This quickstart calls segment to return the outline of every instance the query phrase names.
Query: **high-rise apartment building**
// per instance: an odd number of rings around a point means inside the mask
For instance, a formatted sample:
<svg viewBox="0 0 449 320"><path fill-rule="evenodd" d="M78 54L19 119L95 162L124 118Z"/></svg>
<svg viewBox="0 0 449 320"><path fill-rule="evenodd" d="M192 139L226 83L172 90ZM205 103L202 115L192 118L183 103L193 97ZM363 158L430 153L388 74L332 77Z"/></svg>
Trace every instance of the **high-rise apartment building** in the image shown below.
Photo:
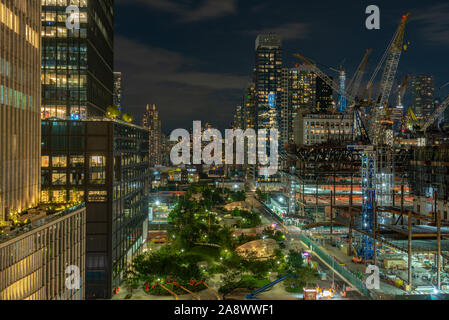
<svg viewBox="0 0 449 320"><path fill-rule="evenodd" d="M113 101L113 105L119 109L120 111L121 109L122 89L122 73L120 72L114 72L114 86Z"/></svg>
<svg viewBox="0 0 449 320"><path fill-rule="evenodd" d="M51 118L71 119L73 120L84 119L91 116L102 116L108 106L113 105L114 78L113 73L113 0L81 0L77 1L63 0L42 0L42 96L43 100L41 109L42 119ZM67 7L71 5L79 6L79 30L75 24L73 29L67 28L66 23L69 16L66 12Z"/></svg>
<svg viewBox="0 0 449 320"><path fill-rule="evenodd" d="M242 103L243 123L243 129L253 128L254 130L256 127L256 92L254 83L252 83L245 89Z"/></svg>
<svg viewBox="0 0 449 320"><path fill-rule="evenodd" d="M158 111L155 104L147 105L145 111L143 118L142 125L149 129L149 137L150 155L149 162L151 167L162 164L162 133L161 122Z"/></svg>
<svg viewBox="0 0 449 320"><path fill-rule="evenodd" d="M40 121L39 112L41 96L40 81L41 48L40 39L40 20L41 14L40 1L10 0L0 0L0 147L0 221L6 218L9 213L19 212L36 205L39 201L40 175Z"/></svg>
<svg viewBox="0 0 449 320"><path fill-rule="evenodd" d="M412 107L415 112L416 116L422 119L425 118L433 112L434 90L434 79L432 75L419 75L413 76L411 85L412 89L411 93L412 99Z"/></svg>
<svg viewBox="0 0 449 320"><path fill-rule="evenodd" d="M233 129L243 129L244 123L244 117L243 110L242 106L237 106L235 110L232 126Z"/></svg>
<svg viewBox="0 0 449 320"><path fill-rule="evenodd" d="M315 112L316 100L316 92L317 76L305 67L303 66L298 66L288 70L288 112L287 114L288 118L286 131L288 131L286 135L287 139L286 144L293 143L295 127L295 119L298 114L303 114L313 112Z"/></svg>
<svg viewBox="0 0 449 320"><path fill-rule="evenodd" d="M257 129L272 129L270 128L280 129L279 121L280 113L282 62L282 39L276 34L269 33L258 35L256 39L256 57L254 75L254 79L256 94L257 124Z"/></svg>

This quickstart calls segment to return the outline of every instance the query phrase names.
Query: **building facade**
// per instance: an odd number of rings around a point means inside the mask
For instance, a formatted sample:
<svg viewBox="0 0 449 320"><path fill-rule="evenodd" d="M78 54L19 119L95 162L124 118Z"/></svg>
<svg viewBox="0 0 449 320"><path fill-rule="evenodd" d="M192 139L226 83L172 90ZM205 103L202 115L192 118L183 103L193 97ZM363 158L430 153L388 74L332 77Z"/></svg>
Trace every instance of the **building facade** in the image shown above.
<svg viewBox="0 0 449 320"><path fill-rule="evenodd" d="M243 128L246 129L250 128L255 129L256 127L256 94L255 85L256 84L252 83L245 89L242 103L243 123Z"/></svg>
<svg viewBox="0 0 449 320"><path fill-rule="evenodd" d="M91 116L102 116L108 106L113 105L114 78L113 73L113 0L82 0L78 1L62 0L42 0L42 98L41 115L42 119L54 118L78 120L87 118ZM79 11L79 28L68 29L65 24L69 16L66 12L67 6L77 4Z"/></svg>
<svg viewBox="0 0 449 320"><path fill-rule="evenodd" d="M334 106L333 95L333 89L323 80L319 77L316 77L316 111L320 113L326 113L330 111ZM331 79L332 81L332 77L330 77Z"/></svg>
<svg viewBox="0 0 449 320"><path fill-rule="evenodd" d="M39 112L41 96L40 85L40 65L41 59L40 30L40 18L41 12L40 1L10 0L0 0L0 147L0 221L6 219L9 213L18 212L37 205L39 200L40 174L40 125Z"/></svg>
<svg viewBox="0 0 449 320"><path fill-rule="evenodd" d="M335 141L351 141L352 135L353 120L351 115L345 115L342 119L342 116L337 114L304 114L306 115L299 114L295 120L295 136L294 141L297 146L305 146L320 144Z"/></svg>
<svg viewBox="0 0 449 320"><path fill-rule="evenodd" d="M449 221L449 146L433 146L429 147L413 148L409 169L409 181L412 193L414 196L414 211L422 215L435 217L435 204L436 210L440 212L442 221Z"/></svg>
<svg viewBox="0 0 449 320"><path fill-rule="evenodd" d="M42 121L42 202L57 203L68 201L85 201L87 210L86 261L86 299L110 299L114 290L119 286L128 263L139 251L146 239L145 232L147 225L148 212L149 172L148 161L149 157L148 130L144 128L116 120L104 119L77 121L52 119Z"/></svg>
<svg viewBox="0 0 449 320"><path fill-rule="evenodd" d="M429 75L417 75L412 78L411 92L412 102L412 107L417 117L423 119L428 117L434 110L433 106L434 96L434 80L433 76Z"/></svg>
<svg viewBox="0 0 449 320"><path fill-rule="evenodd" d="M280 117L281 91L282 59L282 39L278 35L269 33L258 35L256 39L256 55L254 75L254 79L256 94L256 99L257 121L256 125L257 129L272 129L270 128L280 129L279 118Z"/></svg>
<svg viewBox="0 0 449 320"><path fill-rule="evenodd" d="M149 141L150 155L149 162L151 167L162 164L162 133L161 122L158 111L155 104L147 105L145 111L143 118L142 124L144 127L149 129Z"/></svg>
<svg viewBox="0 0 449 320"><path fill-rule="evenodd" d="M0 235L0 300L84 300L85 282L86 209L84 204L80 204L44 218L7 235ZM65 273L69 265L77 268L80 282L76 283L76 271L70 269L71 273ZM68 288L66 279L74 275Z"/></svg>
<svg viewBox="0 0 449 320"><path fill-rule="evenodd" d="M113 102L113 106L119 109L120 110L122 109L121 105L122 93L122 73L120 72L114 72L114 89Z"/></svg>

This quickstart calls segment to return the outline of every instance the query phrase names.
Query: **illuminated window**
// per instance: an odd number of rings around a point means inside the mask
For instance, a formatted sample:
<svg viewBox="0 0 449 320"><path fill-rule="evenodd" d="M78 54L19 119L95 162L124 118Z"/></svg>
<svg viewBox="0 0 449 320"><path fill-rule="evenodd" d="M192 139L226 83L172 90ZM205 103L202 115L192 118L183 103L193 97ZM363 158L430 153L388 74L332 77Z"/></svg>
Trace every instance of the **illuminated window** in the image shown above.
<svg viewBox="0 0 449 320"><path fill-rule="evenodd" d="M41 193L41 202L46 203L50 202L50 191L48 190L42 190Z"/></svg>
<svg viewBox="0 0 449 320"><path fill-rule="evenodd" d="M67 167L67 156L63 155L52 156L52 166L55 167Z"/></svg>
<svg viewBox="0 0 449 320"><path fill-rule="evenodd" d="M45 168L49 167L50 163L50 157L48 156L42 156L41 159L41 167Z"/></svg>
<svg viewBox="0 0 449 320"><path fill-rule="evenodd" d="M91 184L105 184L106 182L106 157L104 156L91 156L90 158L89 173L89 180Z"/></svg>
<svg viewBox="0 0 449 320"><path fill-rule="evenodd" d="M84 165L84 156L82 155L74 155L70 156L70 166L73 167L77 167L77 168L85 166Z"/></svg>
<svg viewBox="0 0 449 320"><path fill-rule="evenodd" d="M76 190L70 190L70 201L76 203L83 202L84 200L84 191Z"/></svg>
<svg viewBox="0 0 449 320"><path fill-rule="evenodd" d="M54 170L52 173L52 184L55 185L66 185L67 181L67 176L66 172L62 171Z"/></svg>
<svg viewBox="0 0 449 320"><path fill-rule="evenodd" d="M75 171L71 171L70 176L70 184L73 185L82 185L84 182L84 173L82 172Z"/></svg>
<svg viewBox="0 0 449 320"><path fill-rule="evenodd" d="M88 194L88 201L91 202L106 202L107 200L107 191L100 190L98 191L89 191Z"/></svg>
<svg viewBox="0 0 449 320"><path fill-rule="evenodd" d="M67 202L67 194L66 190L53 190L52 193L52 201L58 203L63 203Z"/></svg>

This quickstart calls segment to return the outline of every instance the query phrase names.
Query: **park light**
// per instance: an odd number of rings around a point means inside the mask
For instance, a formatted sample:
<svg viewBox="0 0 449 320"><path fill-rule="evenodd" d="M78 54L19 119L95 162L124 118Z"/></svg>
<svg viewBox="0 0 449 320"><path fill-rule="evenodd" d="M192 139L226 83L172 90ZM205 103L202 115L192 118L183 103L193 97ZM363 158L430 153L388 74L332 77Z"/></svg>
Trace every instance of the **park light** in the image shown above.
<svg viewBox="0 0 449 320"><path fill-rule="evenodd" d="M158 200L157 199L155 203L158 207L160 205L160 201Z"/></svg>

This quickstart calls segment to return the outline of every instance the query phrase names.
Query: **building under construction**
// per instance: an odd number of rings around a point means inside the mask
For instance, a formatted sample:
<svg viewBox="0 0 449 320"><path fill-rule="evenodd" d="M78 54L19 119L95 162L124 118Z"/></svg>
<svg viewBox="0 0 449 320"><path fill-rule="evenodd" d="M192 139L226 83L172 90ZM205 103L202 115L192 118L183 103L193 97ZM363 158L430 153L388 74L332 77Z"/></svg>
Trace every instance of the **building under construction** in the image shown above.
<svg viewBox="0 0 449 320"><path fill-rule="evenodd" d="M311 236L316 240L327 239L323 244L333 256L342 261L347 260L347 267L355 270L362 270L365 264L378 265L386 284L377 294L381 295L439 292L444 292L448 290L449 227L447 198L449 182L449 147L433 147L409 149L392 149L388 151L379 147L376 152L376 172L375 177L377 194L375 206L372 232L367 232L363 216L362 163L363 152L352 150L343 143L328 143L314 146L291 147L287 156L287 165L291 170L283 173L285 192L295 204L283 218L287 224L293 223L311 232ZM363 250L365 238L371 239L373 248L373 256L366 256Z"/></svg>

